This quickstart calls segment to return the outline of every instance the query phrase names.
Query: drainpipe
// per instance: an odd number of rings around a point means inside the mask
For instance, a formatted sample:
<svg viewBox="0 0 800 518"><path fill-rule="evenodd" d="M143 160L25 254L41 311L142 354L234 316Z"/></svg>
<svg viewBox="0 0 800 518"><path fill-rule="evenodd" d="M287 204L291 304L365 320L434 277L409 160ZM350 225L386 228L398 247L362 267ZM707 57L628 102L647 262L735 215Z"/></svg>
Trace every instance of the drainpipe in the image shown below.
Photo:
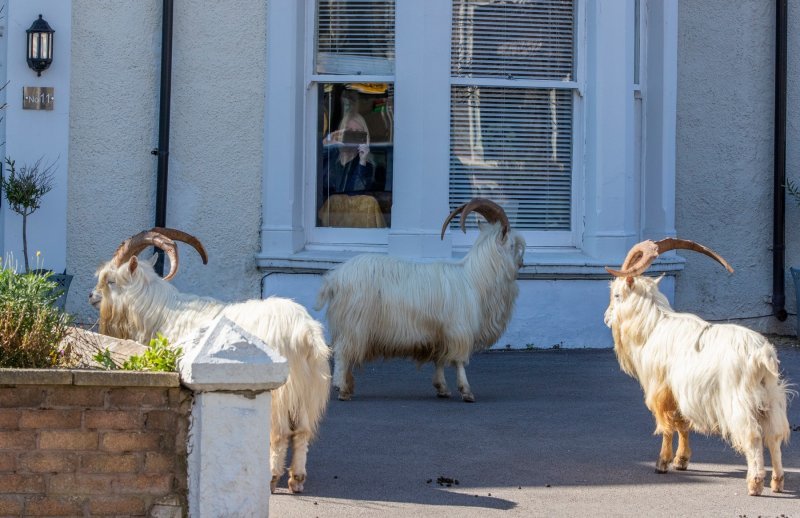
<svg viewBox="0 0 800 518"><path fill-rule="evenodd" d="M172 37L173 29L173 0L163 0L161 64L158 149L154 149L151 153L157 156L157 178L155 216L155 226L162 227L166 226L169 144L170 104L171 100ZM164 251L156 249L158 258L154 268L159 275L163 276L164 264Z"/></svg>
<svg viewBox="0 0 800 518"><path fill-rule="evenodd" d="M775 105L774 128L774 198L773 221L773 292L772 296L773 314L780 321L784 321L788 318L785 305L785 194L786 172L785 168L786 140L787 73L787 0L776 0L776 43L775 66Z"/></svg>

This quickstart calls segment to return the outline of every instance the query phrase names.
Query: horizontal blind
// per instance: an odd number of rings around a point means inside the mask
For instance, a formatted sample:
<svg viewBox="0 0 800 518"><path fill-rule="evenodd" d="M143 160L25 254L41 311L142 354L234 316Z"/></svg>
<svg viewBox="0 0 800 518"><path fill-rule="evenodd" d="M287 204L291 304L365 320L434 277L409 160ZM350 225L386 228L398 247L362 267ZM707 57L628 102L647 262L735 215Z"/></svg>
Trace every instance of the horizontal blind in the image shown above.
<svg viewBox="0 0 800 518"><path fill-rule="evenodd" d="M395 54L395 0L319 0L316 19L315 66L315 74L359 75L393 75Z"/></svg>
<svg viewBox="0 0 800 518"><path fill-rule="evenodd" d="M574 77L574 49L575 21L573 0L453 0L452 49L451 74L456 77L482 77L573 81Z"/></svg>
<svg viewBox="0 0 800 518"><path fill-rule="evenodd" d="M506 210L512 227L518 230L571 230L572 152L572 89L509 88L452 85L451 90L450 190L450 205L454 208L474 197L486 197L500 204Z"/></svg>

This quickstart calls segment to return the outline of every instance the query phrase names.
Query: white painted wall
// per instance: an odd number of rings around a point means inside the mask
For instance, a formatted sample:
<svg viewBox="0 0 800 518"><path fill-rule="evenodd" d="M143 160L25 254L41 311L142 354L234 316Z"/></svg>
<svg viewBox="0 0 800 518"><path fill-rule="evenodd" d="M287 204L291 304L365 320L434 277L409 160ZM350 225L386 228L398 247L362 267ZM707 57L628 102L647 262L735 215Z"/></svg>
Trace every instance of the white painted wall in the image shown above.
<svg viewBox="0 0 800 518"><path fill-rule="evenodd" d="M72 44L70 3L62 0L7 0L4 39L7 43L5 59L8 84L6 88L6 123L4 157L9 156L16 161L17 170L24 164L31 165L42 157L42 165L56 163L53 190L42 198L41 207L28 218L27 234L29 258L32 269L36 263L36 252L41 251L41 266L61 273L67 264L67 189L69 158L69 127L71 58L70 49ZM26 60L26 31L40 13L55 31L53 64L39 77L28 66ZM23 268L22 217L11 211L4 197L2 203L2 225L0 249L3 256L11 252ZM55 91L55 105L52 111L22 110L22 90L24 86L54 87Z"/></svg>
<svg viewBox="0 0 800 518"><path fill-rule="evenodd" d="M226 300L259 297L259 276L254 259L259 243L264 114L265 33L266 3L262 0L243 0L233 9L226 2L175 1L174 23L171 125L167 225L195 234L208 249L209 265L203 266L193 249L181 246L181 270L173 282L179 289ZM86 301L97 265L109 259L121 240L153 226L157 158L149 153L157 146L161 33L161 2L110 2L99 0L73 0L72 97L67 261L70 272L75 274L66 308L88 322L97 317Z"/></svg>
<svg viewBox="0 0 800 518"><path fill-rule="evenodd" d="M697 240L717 250L737 271L730 277L715 263L697 254L685 254L687 264L677 281L676 302L678 309L695 311L706 318L723 319L771 314L772 272L772 226L775 2L760 0L680 0L678 58L677 180L676 227L679 236ZM798 94L800 66L800 5L789 1L789 72L787 176L800 181L800 138ZM787 200L787 224L786 277L787 309L795 313L794 291L788 271L788 266L800 264L800 211L791 200ZM794 316L782 324L772 317L742 320L747 325L762 331L790 333L794 331Z"/></svg>
<svg viewBox="0 0 800 518"><path fill-rule="evenodd" d="M566 347L612 347L613 341L610 332L603 323L603 314L608 303L608 281L604 279L586 280L572 279L542 280L519 280L520 292L515 311L506 331L495 345L493 349L535 347L539 348ZM318 312L313 309L321 283L321 275L300 273L273 273L266 276L263 283L263 296L280 296L289 297L308 308L312 316L325 324L328 338L330 338L324 309ZM667 275L659 286L671 301L674 297L674 277Z"/></svg>

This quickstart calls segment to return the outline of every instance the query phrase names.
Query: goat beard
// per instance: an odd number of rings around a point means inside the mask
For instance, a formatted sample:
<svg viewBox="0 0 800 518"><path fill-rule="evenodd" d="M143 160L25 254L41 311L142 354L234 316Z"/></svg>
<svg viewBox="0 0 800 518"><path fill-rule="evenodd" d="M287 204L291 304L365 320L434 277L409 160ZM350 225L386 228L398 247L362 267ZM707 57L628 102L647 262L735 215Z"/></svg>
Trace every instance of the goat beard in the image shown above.
<svg viewBox="0 0 800 518"><path fill-rule="evenodd" d="M127 318L127 313L123 311L115 312L112 305L101 302L100 309L100 313L99 330L101 334L121 339L130 339L130 324Z"/></svg>
<svg viewBox="0 0 800 518"><path fill-rule="evenodd" d="M615 318L611 327L614 343L614 350L621 368L624 372L632 377L637 378L636 369L631 357L631 350L624 342L618 319Z"/></svg>

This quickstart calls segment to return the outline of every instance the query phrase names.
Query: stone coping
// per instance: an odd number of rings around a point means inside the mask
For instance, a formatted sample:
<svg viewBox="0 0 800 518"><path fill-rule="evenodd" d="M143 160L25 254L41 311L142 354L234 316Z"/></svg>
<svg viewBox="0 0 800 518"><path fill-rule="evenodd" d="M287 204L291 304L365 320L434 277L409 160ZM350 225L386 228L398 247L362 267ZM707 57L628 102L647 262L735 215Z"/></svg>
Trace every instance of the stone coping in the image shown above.
<svg viewBox="0 0 800 518"><path fill-rule="evenodd" d="M1 368L0 373L0 385L64 385L97 386L144 387L180 387L179 373L174 372L113 371L105 370L77 369L21 369Z"/></svg>

